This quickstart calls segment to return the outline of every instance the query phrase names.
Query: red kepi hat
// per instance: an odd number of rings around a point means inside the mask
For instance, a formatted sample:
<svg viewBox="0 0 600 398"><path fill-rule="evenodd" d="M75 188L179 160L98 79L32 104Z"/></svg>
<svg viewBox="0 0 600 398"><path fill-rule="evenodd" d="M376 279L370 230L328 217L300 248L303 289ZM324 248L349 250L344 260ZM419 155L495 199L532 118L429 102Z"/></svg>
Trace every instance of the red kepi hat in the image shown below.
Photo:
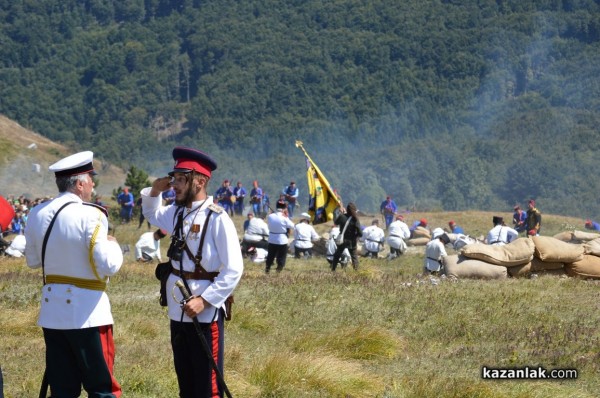
<svg viewBox="0 0 600 398"><path fill-rule="evenodd" d="M179 146L173 149L172 155L175 161L174 169L168 174L172 177L175 172L184 173L188 173L192 171L195 171L211 178L211 172L217 168L216 162L208 155L201 151L191 148Z"/></svg>

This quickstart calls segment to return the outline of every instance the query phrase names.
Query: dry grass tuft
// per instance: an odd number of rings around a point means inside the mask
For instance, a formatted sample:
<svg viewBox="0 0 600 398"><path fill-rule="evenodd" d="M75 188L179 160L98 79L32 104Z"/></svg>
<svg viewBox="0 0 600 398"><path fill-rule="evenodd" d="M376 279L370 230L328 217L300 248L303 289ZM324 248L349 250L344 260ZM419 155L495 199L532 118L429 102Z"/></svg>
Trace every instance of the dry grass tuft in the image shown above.
<svg viewBox="0 0 600 398"><path fill-rule="evenodd" d="M345 327L332 331L307 333L297 338L293 344L294 350L302 352L311 352L315 350L324 351L336 356L347 359L366 360L378 360L391 359L397 356L399 352L406 348L406 342L401 338L397 336L389 330L376 326L366 324L352 327Z"/></svg>
<svg viewBox="0 0 600 398"><path fill-rule="evenodd" d="M297 397L320 396L343 397L375 397L383 391L383 384L381 379L376 375L364 370L357 362L346 361L335 357L315 354L295 354L280 352L257 364L251 372L250 378L254 384L261 386L261 397Z"/></svg>

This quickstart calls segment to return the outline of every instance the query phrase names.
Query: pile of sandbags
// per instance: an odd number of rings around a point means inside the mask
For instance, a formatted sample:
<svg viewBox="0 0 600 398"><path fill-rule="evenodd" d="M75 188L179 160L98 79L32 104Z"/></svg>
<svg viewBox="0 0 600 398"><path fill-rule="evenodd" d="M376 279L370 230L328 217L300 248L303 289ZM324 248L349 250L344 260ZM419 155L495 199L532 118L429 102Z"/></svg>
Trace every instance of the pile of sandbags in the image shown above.
<svg viewBox="0 0 600 398"><path fill-rule="evenodd" d="M540 255L536 255L545 262L562 262L564 265L563 271L569 276L590 279L600 279L600 234L578 231L573 231L570 243L561 242L556 239L547 237L533 237L536 247L536 253L539 249ZM559 268L555 268L554 272L558 272Z"/></svg>
<svg viewBox="0 0 600 398"><path fill-rule="evenodd" d="M450 267L446 267L446 275L458 278L498 279L502 278L501 271L493 267L501 267L509 275L513 277L521 277L528 276L533 272L540 273L565 274L565 264L583 259L583 249L582 245L576 245L564 242L552 237L535 236L531 238L520 238L506 245L488 245L481 243L468 244L462 248L456 264L452 263L452 258L449 262Z"/></svg>
<svg viewBox="0 0 600 398"><path fill-rule="evenodd" d="M579 277L587 279L600 279L600 235L598 234L578 231L574 231L573 236L573 240L583 242L580 246L582 251L582 255L570 262L565 262L565 270L568 275L574 277Z"/></svg>
<svg viewBox="0 0 600 398"><path fill-rule="evenodd" d="M554 235L554 238L560 240L564 242L575 243L585 243L600 238L600 234L596 233L575 230L573 231L565 231L558 234Z"/></svg>
<svg viewBox="0 0 600 398"><path fill-rule="evenodd" d="M406 240L405 243L409 246L423 246L427 244L431 239L431 235L430 231L426 228L419 226L412 232L411 238Z"/></svg>
<svg viewBox="0 0 600 398"><path fill-rule="evenodd" d="M464 246L457 257L448 259L449 265L446 269L446 275L461 278L476 278L497 279L501 277L497 269L489 266L504 267L510 277L526 277L533 273L540 274L568 275L578 277L600 279L600 237L586 241L585 245L577 242L592 236L572 233L568 240L565 234L561 239L556 237L540 236L535 236L528 238L520 238L504 246L496 246L477 243ZM471 263L476 260L481 263Z"/></svg>
<svg viewBox="0 0 600 398"><path fill-rule="evenodd" d="M508 277L508 267L520 267L530 263L533 259L534 247L530 239L524 238L520 238L506 245L489 245L482 243L476 243L468 244L460 250L460 255L456 256L448 256L445 267L445 271L446 275L460 279L502 279Z"/></svg>
<svg viewBox="0 0 600 398"><path fill-rule="evenodd" d="M596 239L600 238L600 234L591 232L579 231L575 230L574 232L573 230L573 241L579 243L583 243Z"/></svg>
<svg viewBox="0 0 600 398"><path fill-rule="evenodd" d="M531 273L542 274L564 275L566 271L566 265L583 259L584 251L582 245L575 243L568 243L574 240L565 241L555 237L541 236L534 236L530 238L534 245L534 257L530 263L514 269L509 268L509 274L514 277L528 277Z"/></svg>

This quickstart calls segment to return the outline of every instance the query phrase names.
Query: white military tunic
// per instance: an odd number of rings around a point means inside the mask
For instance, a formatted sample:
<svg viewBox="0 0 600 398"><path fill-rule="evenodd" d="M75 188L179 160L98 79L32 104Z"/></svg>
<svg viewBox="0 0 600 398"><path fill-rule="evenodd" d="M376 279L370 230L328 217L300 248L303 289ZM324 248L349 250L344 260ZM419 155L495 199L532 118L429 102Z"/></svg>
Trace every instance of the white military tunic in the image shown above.
<svg viewBox="0 0 600 398"><path fill-rule="evenodd" d="M230 217L225 211L211 214L202 250L202 258L201 265L208 272L220 272L214 281L188 279L187 282L193 295L203 297L209 304L197 317L199 322L208 323L218 318L217 308L221 308L226 300L232 293L241 278L243 270L243 261L236 229ZM197 253L204 224L209 211L209 207L213 202L213 197L209 195L205 201L193 202L191 209L184 209L183 217L182 236L186 238L186 242L193 255ZM149 196L151 187L141 190L143 214L150 223L173 234L177 221L176 211L178 207L174 205L163 206L161 195L155 197ZM176 297L181 298L179 288L173 290L175 283L181 277L171 274L167 282L167 292L168 312L170 319L177 321L192 322L191 318L184 314L182 319L182 310L179 303L173 299L171 292L176 291ZM194 262L184 251L182 265L183 271L194 272L195 266ZM175 269L180 270L180 261L172 261L172 265ZM198 225L198 232L192 232L194 225Z"/></svg>
<svg viewBox="0 0 600 398"><path fill-rule="evenodd" d="M25 234L27 243L25 251L28 266L33 269L42 267L42 247L45 233L57 210L64 204L70 201L74 202L63 209L57 217L49 237L46 248L44 267L47 283L42 289L41 308L38 322L39 326L52 329L79 329L113 324L110 303L105 291L91 289L64 282L71 280L77 283L96 285L108 282L108 277L114 275L121 267L123 260L122 252L118 243L107 239L108 227L107 217L100 209L92 205L84 205L79 197L66 191L53 200L35 206L30 213ZM62 283L52 283L53 279Z"/></svg>
<svg viewBox="0 0 600 398"><path fill-rule="evenodd" d="M280 245L284 245L289 243L287 233L288 229L292 229L295 227L292 221L282 213L282 211L278 209L275 213L271 213L267 218L267 222L269 230L269 234L268 243L273 244Z"/></svg>
<svg viewBox="0 0 600 398"><path fill-rule="evenodd" d="M436 271L440 271L441 267L441 260L448 255L445 249L445 245L437 238L436 238L427 243L425 250L424 268L432 272Z"/></svg>
<svg viewBox="0 0 600 398"><path fill-rule="evenodd" d="M136 243L135 248L135 255L136 259L143 258L143 254L145 254L152 259L157 259L158 261L162 261L160 247L160 242L154 238L155 232L147 232L142 234Z"/></svg>
<svg viewBox="0 0 600 398"><path fill-rule="evenodd" d="M365 243L363 246L366 251L376 253L380 252L383 248L383 244L385 236L385 232L381 228L376 225L372 225L365 228L363 231L361 240Z"/></svg>
<svg viewBox="0 0 600 398"><path fill-rule="evenodd" d="M410 239L410 231L406 223L400 220L396 220L388 225L388 237L387 241L389 246L402 252L406 251L407 245L406 247L405 239Z"/></svg>
<svg viewBox="0 0 600 398"><path fill-rule="evenodd" d="M250 242L259 242L263 240L267 240L269 233L268 225L264 220L259 217L254 217L249 221L248 226L244 235L244 240Z"/></svg>
<svg viewBox="0 0 600 398"><path fill-rule="evenodd" d="M493 245L504 245L513 241L518 238L518 232L512 228L505 226L501 225L497 225L489 231L486 240L488 244Z"/></svg>
<svg viewBox="0 0 600 398"><path fill-rule="evenodd" d="M313 247L313 241L317 241L319 238L319 236L312 225L303 222L299 222L295 227L294 234L294 244L296 248L303 249L308 249Z"/></svg>

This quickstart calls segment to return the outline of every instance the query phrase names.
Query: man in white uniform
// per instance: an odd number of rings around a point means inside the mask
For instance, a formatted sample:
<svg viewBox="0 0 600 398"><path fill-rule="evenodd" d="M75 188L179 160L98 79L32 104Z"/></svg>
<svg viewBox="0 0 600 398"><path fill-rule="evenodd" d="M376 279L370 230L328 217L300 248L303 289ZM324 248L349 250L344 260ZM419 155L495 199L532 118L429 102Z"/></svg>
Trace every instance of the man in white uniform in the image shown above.
<svg viewBox="0 0 600 398"><path fill-rule="evenodd" d="M267 218L267 224L269 229L268 248L268 252L266 262L265 273L269 273L272 265L276 259L277 265L276 271L279 272L284 268L286 262L288 247L288 235L294 228L293 222L288 218L287 207L286 202L278 201L276 205L276 212L270 214Z"/></svg>
<svg viewBox="0 0 600 398"><path fill-rule="evenodd" d="M518 237L518 232L514 229L505 225L502 217L497 216L493 216L493 222L494 226L488 233L486 239L487 244L492 245L505 245L517 239Z"/></svg>
<svg viewBox="0 0 600 398"><path fill-rule="evenodd" d="M42 327L46 346L46 373L44 378L50 386L52 397L79 397L82 385L91 397L121 397L121 388L113 376L114 353L113 322L109 300L106 291L109 277L115 274L121 267L123 260L121 249L115 238L108 235L108 222L105 209L90 203L94 182L93 153L87 150L65 158L50 166L50 171L54 172L59 193L55 199L39 204L31 210L25 234L27 244L25 250L27 265L32 268L42 268L44 280L38 325Z"/></svg>
<svg viewBox="0 0 600 398"><path fill-rule="evenodd" d="M425 250L424 268L424 272L436 275L442 270L447 253L444 246L451 241L441 228L438 228L433 231L433 236L431 241L427 243Z"/></svg>
<svg viewBox="0 0 600 398"><path fill-rule="evenodd" d="M313 242L317 241L320 238L313 226L309 224L311 216L307 213L303 212L300 217L300 222L295 226L294 235L294 250L295 258L300 258L305 255L309 258L312 257L312 252Z"/></svg>
<svg viewBox="0 0 600 398"><path fill-rule="evenodd" d="M149 262L156 258L160 262L162 262L160 247L160 240L166 236L166 230L158 229L153 232L147 232L141 235L135 246L135 257L138 262Z"/></svg>
<svg viewBox="0 0 600 398"><path fill-rule="evenodd" d="M378 253L383 249L383 246L385 237L385 233L382 228L379 227L379 221L376 219L374 219L371 226L365 228L362 232L362 236L361 241L363 241L363 255L367 257L377 258Z"/></svg>
<svg viewBox="0 0 600 398"><path fill-rule="evenodd" d="M26 239L24 235L16 235L10 244L8 248L6 248L5 253L10 256L19 258L23 256L25 252L26 244Z"/></svg>
<svg viewBox="0 0 600 398"><path fill-rule="evenodd" d="M268 244L267 240L269 235L269 231L268 226L264 219L259 216L249 216L248 224L246 229L242 243L242 253L247 253L248 249L252 247L264 249L266 250L268 248Z"/></svg>
<svg viewBox="0 0 600 398"><path fill-rule="evenodd" d="M395 221L389 224L388 231L388 237L387 241L390 248L390 253L387 259L392 259L397 257L402 254L406 251L407 247L405 240L410 238L410 232L409 228L405 222L404 224L404 218L402 214L397 214Z"/></svg>
<svg viewBox="0 0 600 398"><path fill-rule="evenodd" d="M222 396L225 387L218 382L217 372L212 368L211 356L222 376L223 372L225 305L241 278L243 270L243 263L236 228L228 214L219 206L213 204L213 197L206 194L212 171L218 166L207 154L195 149L184 147L175 147L172 154L176 164L170 176L158 178L151 186L141 191L143 213L147 220L172 235L172 241L167 254L170 258L171 268L166 287L168 312L170 320L171 341L180 397L211 397ZM192 299L182 305L171 293L180 278ZM163 206L161 194L173 185L176 195L174 205ZM212 352L206 353L193 322L194 316L198 321L205 340Z"/></svg>

